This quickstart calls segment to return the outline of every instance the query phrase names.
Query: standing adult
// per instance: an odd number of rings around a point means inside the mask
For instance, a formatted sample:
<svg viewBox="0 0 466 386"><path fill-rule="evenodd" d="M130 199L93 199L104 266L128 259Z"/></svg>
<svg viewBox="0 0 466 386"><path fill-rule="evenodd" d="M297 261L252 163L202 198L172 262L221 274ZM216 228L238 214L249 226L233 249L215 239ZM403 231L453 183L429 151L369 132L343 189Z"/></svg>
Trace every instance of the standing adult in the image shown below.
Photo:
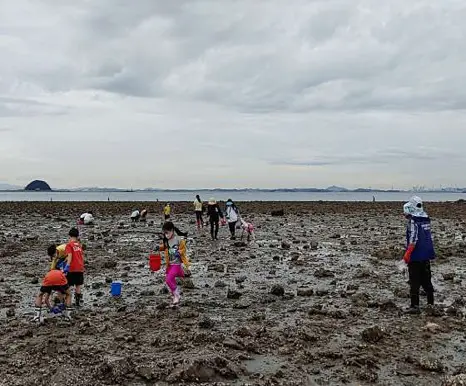
<svg viewBox="0 0 466 386"><path fill-rule="evenodd" d="M209 215L210 229L212 240L218 240L219 223L220 219L224 217L222 212L218 204L214 198L210 198L208 203L207 212L208 217Z"/></svg>
<svg viewBox="0 0 466 386"><path fill-rule="evenodd" d="M403 207L404 214L407 219L406 241L406 251L403 258L408 267L410 287L411 306L406 310L409 313L416 314L420 312L419 307L419 289L422 286L427 295L427 301L428 305L434 305L434 289L431 280L431 266L430 262L435 259L435 252L431 232L431 222L429 217L424 210L422 200L418 197L414 196Z"/></svg>
<svg viewBox="0 0 466 386"><path fill-rule="evenodd" d="M196 198L194 202L194 205L196 217L196 221L198 229L204 226L202 214L203 212L203 204L201 199L199 195L196 195Z"/></svg>
<svg viewBox="0 0 466 386"><path fill-rule="evenodd" d="M226 216L228 223L231 236L231 240L235 240L236 225L239 219L239 210L231 199L228 199L226 203Z"/></svg>

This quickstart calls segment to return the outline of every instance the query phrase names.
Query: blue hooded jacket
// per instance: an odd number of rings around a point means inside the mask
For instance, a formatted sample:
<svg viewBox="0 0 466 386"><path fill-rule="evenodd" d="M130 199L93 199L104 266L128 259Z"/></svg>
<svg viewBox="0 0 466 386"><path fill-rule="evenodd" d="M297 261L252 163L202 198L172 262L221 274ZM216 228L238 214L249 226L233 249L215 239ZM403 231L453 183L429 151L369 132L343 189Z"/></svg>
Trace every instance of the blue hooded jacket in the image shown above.
<svg viewBox="0 0 466 386"><path fill-rule="evenodd" d="M431 222L429 217L421 217L411 216L408 223L406 232L407 246L411 244L415 244L415 248L410 259L411 262L418 261L427 261L435 259L435 252L432 239L431 230Z"/></svg>

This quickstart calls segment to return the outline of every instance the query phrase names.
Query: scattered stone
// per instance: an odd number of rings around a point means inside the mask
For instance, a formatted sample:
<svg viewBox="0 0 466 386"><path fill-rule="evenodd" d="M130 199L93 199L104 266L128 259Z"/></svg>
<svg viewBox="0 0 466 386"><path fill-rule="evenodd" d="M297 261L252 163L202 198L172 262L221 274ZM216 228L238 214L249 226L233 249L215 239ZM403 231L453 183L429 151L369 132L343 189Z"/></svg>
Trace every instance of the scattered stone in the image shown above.
<svg viewBox="0 0 466 386"><path fill-rule="evenodd" d="M363 341L370 343L376 343L383 339L385 335L385 330L382 328L378 326L375 326L364 329L361 335Z"/></svg>
<svg viewBox="0 0 466 386"><path fill-rule="evenodd" d="M172 384L191 383L204 383L223 380L233 380L238 378L244 372L234 364L223 358L218 356L209 357L205 355L189 360L167 377L167 381Z"/></svg>
<svg viewBox="0 0 466 386"><path fill-rule="evenodd" d="M445 312L444 312L443 308L437 305L428 305L425 309L424 311L426 315L435 317L439 317L444 316Z"/></svg>
<svg viewBox="0 0 466 386"><path fill-rule="evenodd" d="M298 288L297 291L297 296L306 297L308 297L313 296L314 292L315 291L311 288Z"/></svg>
<svg viewBox="0 0 466 386"><path fill-rule="evenodd" d="M15 315L15 309L13 308L9 308L6 312L6 316L10 318L14 317Z"/></svg>
<svg viewBox="0 0 466 386"><path fill-rule="evenodd" d="M280 210L276 210L271 212L271 216L273 217L277 217L284 216L284 210L282 209Z"/></svg>
<svg viewBox="0 0 466 386"><path fill-rule="evenodd" d="M466 385L466 374L459 374L457 375L451 376L447 376L444 380L442 384L442 386L462 386Z"/></svg>
<svg viewBox="0 0 466 386"><path fill-rule="evenodd" d="M425 324L427 325L423 327L423 330L430 331L428 332L434 333L439 331L440 330L440 326L438 324L429 322L429 323Z"/></svg>
<svg viewBox="0 0 466 386"><path fill-rule="evenodd" d="M335 274L331 271L323 268L319 268L314 272L314 276L318 278L322 278L335 277Z"/></svg>
<svg viewBox="0 0 466 386"><path fill-rule="evenodd" d="M111 284L113 281L113 279L109 277L106 277L105 279L105 283L107 284Z"/></svg>
<svg viewBox="0 0 466 386"><path fill-rule="evenodd" d="M242 295L242 293L236 290L230 289L228 289L227 296L228 299L232 299L235 300L239 299Z"/></svg>
<svg viewBox="0 0 466 386"><path fill-rule="evenodd" d="M270 291L271 294L277 296L283 296L285 292L284 287L280 285L276 284L274 285L273 285Z"/></svg>
<svg viewBox="0 0 466 386"><path fill-rule="evenodd" d="M424 370L440 373L442 373L445 371L445 367L440 361L436 359L426 358L421 358L419 362L419 367Z"/></svg>
<svg viewBox="0 0 466 386"><path fill-rule="evenodd" d="M116 268L117 266L117 262L112 260L108 260L108 259L104 262L103 267L104 268L109 269Z"/></svg>
<svg viewBox="0 0 466 386"><path fill-rule="evenodd" d="M330 239L340 239L341 237L341 235L339 234L332 234L334 235L330 236Z"/></svg>
<svg viewBox="0 0 466 386"><path fill-rule="evenodd" d="M316 296L327 296L329 294L329 290L328 289L320 288L319 288L314 291L314 292Z"/></svg>
<svg viewBox="0 0 466 386"><path fill-rule="evenodd" d="M215 264L210 264L208 267L208 271L213 271L223 273L225 270L225 265L223 264L217 263L213 263Z"/></svg>
<svg viewBox="0 0 466 386"><path fill-rule="evenodd" d="M148 366L143 365L136 368L136 374L140 376L142 378L148 381L152 380L154 377L154 373L152 369Z"/></svg>
<svg viewBox="0 0 466 386"><path fill-rule="evenodd" d="M447 281L453 281L455 277L455 273L453 272L449 272L451 273L445 273L442 275L444 280Z"/></svg>
<svg viewBox="0 0 466 386"><path fill-rule="evenodd" d="M33 278L30 283L34 285L37 285L39 283L39 279L37 278Z"/></svg>
<svg viewBox="0 0 466 386"><path fill-rule="evenodd" d="M239 276L241 277L237 277L235 280L236 283L239 284L243 283L247 280L247 276Z"/></svg>
<svg viewBox="0 0 466 386"><path fill-rule="evenodd" d="M282 249L289 249L291 248L291 244L290 243L286 241L282 241L281 246Z"/></svg>
<svg viewBox="0 0 466 386"><path fill-rule="evenodd" d="M215 323L212 319L205 315L201 317L198 322L198 326L203 329L211 329L214 327Z"/></svg>
<svg viewBox="0 0 466 386"><path fill-rule="evenodd" d="M243 248L247 247L247 243L243 241L236 241L233 245L238 248Z"/></svg>
<svg viewBox="0 0 466 386"><path fill-rule="evenodd" d="M92 288L93 289L98 289L102 287L103 287L104 284L100 282L94 282L94 284L93 282L91 286Z"/></svg>
<svg viewBox="0 0 466 386"><path fill-rule="evenodd" d="M310 249L312 250L316 250L318 249L318 245L319 245L317 241L313 240L312 240L310 244Z"/></svg>
<svg viewBox="0 0 466 386"><path fill-rule="evenodd" d="M216 281L214 285L215 288L223 288L227 287L227 284L225 282L218 280L220 281Z"/></svg>
<svg viewBox="0 0 466 386"><path fill-rule="evenodd" d="M144 297L151 297L155 296L155 291L151 290L145 290L141 292L141 296Z"/></svg>
<svg viewBox="0 0 466 386"><path fill-rule="evenodd" d="M244 350L244 345L241 344L234 340L230 338L228 338L223 342L223 346L236 350Z"/></svg>
<svg viewBox="0 0 466 386"><path fill-rule="evenodd" d="M186 289L194 289L196 288L192 280L193 279L185 278L182 282L182 287Z"/></svg>

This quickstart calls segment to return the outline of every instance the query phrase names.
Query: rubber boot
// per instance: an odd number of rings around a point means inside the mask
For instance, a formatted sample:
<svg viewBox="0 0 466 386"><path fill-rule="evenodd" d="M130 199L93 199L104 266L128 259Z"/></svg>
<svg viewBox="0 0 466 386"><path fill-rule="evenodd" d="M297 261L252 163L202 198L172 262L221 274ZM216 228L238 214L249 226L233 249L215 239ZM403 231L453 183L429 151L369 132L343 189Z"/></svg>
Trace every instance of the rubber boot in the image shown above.
<svg viewBox="0 0 466 386"><path fill-rule="evenodd" d="M75 301L76 307L80 307L82 302L83 295L81 294L77 294L76 292L75 297Z"/></svg>
<svg viewBox="0 0 466 386"><path fill-rule="evenodd" d="M411 297L411 306L407 309L405 311L406 314L418 314L420 313L419 304L419 295L416 295L412 294Z"/></svg>
<svg viewBox="0 0 466 386"><path fill-rule="evenodd" d="M427 292L427 301L428 305L434 305L434 294L433 292L429 292L428 294Z"/></svg>

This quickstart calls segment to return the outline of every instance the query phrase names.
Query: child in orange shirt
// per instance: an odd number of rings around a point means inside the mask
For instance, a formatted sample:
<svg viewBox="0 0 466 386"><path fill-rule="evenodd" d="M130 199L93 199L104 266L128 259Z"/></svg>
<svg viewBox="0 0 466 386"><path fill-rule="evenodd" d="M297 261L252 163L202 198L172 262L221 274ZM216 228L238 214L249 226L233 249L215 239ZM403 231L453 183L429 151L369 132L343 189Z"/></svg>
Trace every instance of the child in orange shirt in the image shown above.
<svg viewBox="0 0 466 386"><path fill-rule="evenodd" d="M53 290L60 294L59 298L63 301L64 296L64 305L59 309L64 311L65 317L69 320L71 320L71 296L69 286L65 275L60 269L52 269L44 277L40 291L35 300L36 313L33 321L37 321L41 324L44 323L45 318L42 312L42 306L44 302L51 312L52 311L52 307L50 303L50 296Z"/></svg>

